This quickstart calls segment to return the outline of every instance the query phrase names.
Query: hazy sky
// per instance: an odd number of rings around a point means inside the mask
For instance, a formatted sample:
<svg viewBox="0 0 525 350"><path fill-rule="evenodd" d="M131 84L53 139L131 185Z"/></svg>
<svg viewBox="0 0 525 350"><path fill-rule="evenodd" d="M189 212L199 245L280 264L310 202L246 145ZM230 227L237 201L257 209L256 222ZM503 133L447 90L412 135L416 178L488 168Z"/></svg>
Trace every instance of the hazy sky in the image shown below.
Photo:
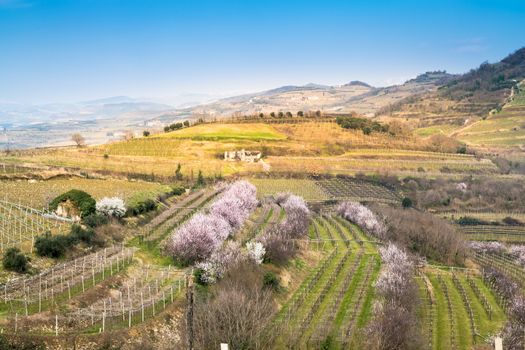
<svg viewBox="0 0 525 350"><path fill-rule="evenodd" d="M378 1L320 1L274 1L120 0L0 0L0 101L33 102L66 102L118 95L163 97L188 92L231 94L262 90L283 85L308 83L339 84L354 80L362 80L378 87L401 82L427 70L445 69L450 72L464 72L486 60L494 62L525 45L525 1L464 1L458 0Z"/></svg>

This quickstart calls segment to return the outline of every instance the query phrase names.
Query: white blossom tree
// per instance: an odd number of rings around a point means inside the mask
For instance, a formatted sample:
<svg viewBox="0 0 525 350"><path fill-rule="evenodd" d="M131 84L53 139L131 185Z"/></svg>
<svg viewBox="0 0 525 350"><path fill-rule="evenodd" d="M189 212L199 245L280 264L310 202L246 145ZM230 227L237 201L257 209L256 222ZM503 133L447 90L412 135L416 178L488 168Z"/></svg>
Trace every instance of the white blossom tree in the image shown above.
<svg viewBox="0 0 525 350"><path fill-rule="evenodd" d="M266 252L265 248L261 242L249 241L246 245L249 257L258 265L262 264Z"/></svg>
<svg viewBox="0 0 525 350"><path fill-rule="evenodd" d="M124 202L121 198L115 197L109 198L105 197L96 203L96 209L98 213L108 216L118 217L119 218L124 216L126 212L126 207Z"/></svg>

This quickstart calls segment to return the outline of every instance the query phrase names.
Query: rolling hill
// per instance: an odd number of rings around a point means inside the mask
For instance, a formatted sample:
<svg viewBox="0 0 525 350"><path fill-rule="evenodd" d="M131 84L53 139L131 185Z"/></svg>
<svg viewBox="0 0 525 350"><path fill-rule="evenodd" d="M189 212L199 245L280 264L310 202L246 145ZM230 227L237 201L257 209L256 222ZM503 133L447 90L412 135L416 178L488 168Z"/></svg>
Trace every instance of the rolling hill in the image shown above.
<svg viewBox="0 0 525 350"><path fill-rule="evenodd" d="M395 118L412 119L417 120L420 126L426 126L438 124L452 124L458 126L467 125L487 116L499 112L518 88L518 84L525 78L525 48L522 48L504 58L500 62L492 63L485 63L463 75L459 75L441 85L438 89L421 94L409 96L393 104L387 105L376 114Z"/></svg>
<svg viewBox="0 0 525 350"><path fill-rule="evenodd" d="M353 111L362 114L371 116L380 109L415 94L436 91L439 86L451 80L454 76L443 72L427 72L401 85L377 88L361 81L353 81L347 84L336 86L330 86L311 83L301 86L285 86L261 92L243 95L222 99L214 102L164 114L157 119L165 122L173 119L178 113L191 114L195 116L219 118L234 115L241 115L276 112L281 111L290 111L294 113L298 111L310 111L321 110L327 113L347 113Z"/></svg>

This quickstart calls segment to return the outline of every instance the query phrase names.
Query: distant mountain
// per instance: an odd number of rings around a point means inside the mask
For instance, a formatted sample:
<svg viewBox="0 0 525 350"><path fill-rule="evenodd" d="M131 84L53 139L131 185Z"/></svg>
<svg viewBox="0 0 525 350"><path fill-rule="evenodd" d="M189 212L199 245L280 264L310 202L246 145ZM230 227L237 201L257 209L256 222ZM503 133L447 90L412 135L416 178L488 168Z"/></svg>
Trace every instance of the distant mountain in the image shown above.
<svg viewBox="0 0 525 350"><path fill-rule="evenodd" d="M362 86L370 88L372 88L372 86L364 82L356 80L354 80L342 86Z"/></svg>
<svg viewBox="0 0 525 350"><path fill-rule="evenodd" d="M125 96L114 96L112 97L104 98L80 102L79 104L88 106L91 105L98 105L111 104L130 103L134 103L140 100L133 98L132 98Z"/></svg>
<svg viewBox="0 0 525 350"><path fill-rule="evenodd" d="M158 120L165 122L179 115L192 115L196 117L204 117L219 118L238 115L287 111L291 112L321 110L330 113L345 113L354 111L363 114L371 116L385 106L414 95L437 90L437 88L445 82L448 77L453 77L444 72L434 73L428 72L401 85L382 88L376 88L364 82L355 81L339 86L333 86L310 83L302 86L288 85L264 91L225 98L212 102L163 114Z"/></svg>

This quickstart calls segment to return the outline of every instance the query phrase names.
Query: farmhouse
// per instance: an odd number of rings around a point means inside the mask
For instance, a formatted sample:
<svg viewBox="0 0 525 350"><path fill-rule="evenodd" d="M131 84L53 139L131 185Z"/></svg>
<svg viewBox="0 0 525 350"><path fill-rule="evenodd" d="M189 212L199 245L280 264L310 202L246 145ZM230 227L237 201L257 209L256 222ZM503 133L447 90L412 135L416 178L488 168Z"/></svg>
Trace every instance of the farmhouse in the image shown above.
<svg viewBox="0 0 525 350"><path fill-rule="evenodd" d="M260 160L262 156L261 152L257 151L247 151L243 149L239 151L226 151L224 156L224 160L231 161L256 162Z"/></svg>

